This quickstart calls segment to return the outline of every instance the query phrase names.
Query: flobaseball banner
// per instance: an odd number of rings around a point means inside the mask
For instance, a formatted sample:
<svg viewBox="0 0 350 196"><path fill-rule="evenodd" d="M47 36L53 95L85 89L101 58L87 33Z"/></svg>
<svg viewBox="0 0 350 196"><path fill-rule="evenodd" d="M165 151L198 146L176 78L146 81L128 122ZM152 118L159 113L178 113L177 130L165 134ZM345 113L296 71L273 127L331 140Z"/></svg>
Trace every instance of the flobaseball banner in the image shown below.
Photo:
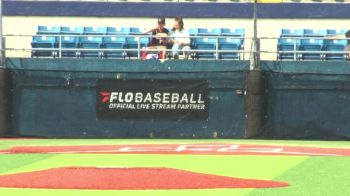
<svg viewBox="0 0 350 196"><path fill-rule="evenodd" d="M99 119L113 120L114 119L168 119L206 119L208 115L209 100L208 99L208 83L204 80L116 80L104 79L102 80L98 80L96 87L97 91L97 115Z"/></svg>

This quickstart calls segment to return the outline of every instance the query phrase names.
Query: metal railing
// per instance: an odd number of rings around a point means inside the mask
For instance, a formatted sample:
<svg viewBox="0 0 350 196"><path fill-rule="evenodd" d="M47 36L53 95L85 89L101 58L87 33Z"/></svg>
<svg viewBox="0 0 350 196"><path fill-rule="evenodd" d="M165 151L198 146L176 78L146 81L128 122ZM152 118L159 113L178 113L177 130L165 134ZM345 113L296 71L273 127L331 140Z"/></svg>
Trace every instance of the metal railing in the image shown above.
<svg viewBox="0 0 350 196"><path fill-rule="evenodd" d="M52 37L56 37L57 42L55 42L55 46L50 48L46 47L38 48L40 47L31 47L33 35L4 35L6 42L5 50L7 53L12 52L23 52L25 57L33 57L33 53L37 51L51 51L52 53L51 57L56 58L62 58L64 52L70 52L68 51L76 52L76 57L81 57L81 53L87 52L97 52L101 54L97 56L103 57L105 52L121 52L125 54L124 57L127 58L141 59L142 52L166 52L170 54L172 53L172 48L157 49L150 47L148 47L146 42L141 42L142 38L146 38L150 40L152 38L162 38L161 36L139 35L64 35L42 34L40 35L34 35L35 36ZM244 50L244 42L250 39L237 36L214 36L204 35L202 36L190 36L191 42L190 50L182 51L180 49L180 53L187 52L194 58L196 58L196 54L204 53L213 55L213 58L206 58L209 59L214 59L219 60L222 54L237 54L237 60L245 60L245 56L251 52ZM75 37L77 40L84 37L99 38L113 37L118 38L134 38L135 42L133 43L134 47L112 48L101 47L97 48L85 48L77 43L77 47L64 47L64 41L65 37ZM220 49L219 39L224 39L231 40L229 39L242 40L242 43L238 44L236 50L230 49L231 50L224 49ZM194 39L198 38L214 40L216 41L207 42L208 45L214 45L214 48L210 49L203 49L197 48ZM25 39L25 41L20 41L16 44L12 41L7 41L14 39ZM128 55L129 53L136 54L136 56ZM12 57L8 53L6 57ZM18 47L21 46L25 45L28 47ZM173 39L169 35L168 39ZM128 45L127 40L124 44ZM206 59L205 57L200 59Z"/></svg>
<svg viewBox="0 0 350 196"><path fill-rule="evenodd" d="M64 58L63 52L75 52L78 54L73 57L79 58L84 57L80 54L89 51L100 52L99 58L108 58L103 56L107 52L120 52L125 54L120 58L141 59L142 55L142 52L156 53L162 51L171 54L173 50L171 48L161 49L148 48L141 42L141 38L152 38L152 36L146 35L84 35L45 35L48 36L54 36L58 38L58 41L56 46L52 48L32 48L31 45L33 35L5 35L5 52L7 57L32 57L33 51L50 51L53 53L48 57L55 58ZM252 38L247 38L232 36L190 36L192 40L198 38L215 39L214 48L210 49L205 49L197 48L193 46L187 51L193 59L197 59L204 60L208 59L223 60L249 60L252 54L251 46ZM259 38L260 42L260 49L258 52L261 60L305 60L301 57L306 54L320 54L320 58L314 60L326 60L327 55L334 54L344 55L346 59L350 51L346 51L348 47L344 46L344 50L332 51L325 50L324 45L318 50L315 51L302 49L298 43L298 40L305 39L324 40L325 43L328 40L350 40L346 38L324 37L282 37L284 38L293 40L293 47L289 50L280 50L278 43L279 36L278 38ZM62 46L62 41L64 37L126 37L124 38L135 37L137 47L131 48L123 47L125 48L84 48L80 47L72 48L66 48ZM219 39L242 39L243 42L240 48L233 50L220 49ZM220 58L226 54L233 54L237 55L237 58ZM197 58L198 54L207 54L212 56L208 58L202 57ZM292 58L280 58L278 57L285 54L292 55ZM129 53L133 54L128 56Z"/></svg>
<svg viewBox="0 0 350 196"><path fill-rule="evenodd" d="M315 58L314 60L327 60L327 55L343 55L344 59L347 59L350 52L347 44L341 44L337 45L339 49L328 49L327 47L331 46L335 46L337 44L331 44L326 42L337 40L342 41L347 40L348 44L350 42L350 38L331 36L321 37L323 36L306 36L300 37L297 36L293 37L289 37L267 38L260 38L261 42L266 43L266 41L270 43L274 43L274 49L265 47L261 48L260 53L261 55L268 54L273 54L276 58L272 60L288 60L288 58L279 58L280 55L287 54L292 54L293 58L289 59L294 61L301 60L305 60L303 56L311 54L315 54L320 55L319 59ZM281 49L282 44L277 40L286 39L292 40L292 50ZM302 43L302 40L322 40L324 43L304 44ZM313 49L315 50L304 48L309 46L319 46L319 49ZM305 58L308 60L313 60L311 59ZM287 43L283 45L288 45ZM261 45L264 46L264 44ZM338 58L341 59L341 57Z"/></svg>

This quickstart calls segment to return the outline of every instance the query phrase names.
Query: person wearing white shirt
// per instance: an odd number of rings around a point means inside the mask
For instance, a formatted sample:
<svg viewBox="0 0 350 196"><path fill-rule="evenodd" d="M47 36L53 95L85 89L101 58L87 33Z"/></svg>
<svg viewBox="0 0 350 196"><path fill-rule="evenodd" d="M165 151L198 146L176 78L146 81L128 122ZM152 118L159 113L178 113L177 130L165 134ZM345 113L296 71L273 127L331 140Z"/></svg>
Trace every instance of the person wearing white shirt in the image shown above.
<svg viewBox="0 0 350 196"><path fill-rule="evenodd" d="M172 54L174 59L178 59L179 57L179 53L180 51L184 52L185 56L185 59L188 59L190 47L190 38L189 33L188 31L184 29L184 25L183 20L181 17L176 17L175 20L174 26L171 32L171 43L173 44L172 49Z"/></svg>

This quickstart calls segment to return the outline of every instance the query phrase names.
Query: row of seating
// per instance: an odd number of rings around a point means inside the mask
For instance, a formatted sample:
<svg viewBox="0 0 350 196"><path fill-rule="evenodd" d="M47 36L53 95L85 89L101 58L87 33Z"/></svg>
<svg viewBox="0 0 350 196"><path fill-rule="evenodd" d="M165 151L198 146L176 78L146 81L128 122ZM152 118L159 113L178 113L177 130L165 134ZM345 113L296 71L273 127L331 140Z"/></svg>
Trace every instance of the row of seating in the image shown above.
<svg viewBox="0 0 350 196"><path fill-rule="evenodd" d="M287 29L282 29L280 37L278 40L277 51L277 59L280 60L347 60L347 55L345 50L348 44L348 40L344 39L336 39L332 36L341 35L341 37L348 31L344 30L337 30L333 29L323 30L299 29L295 30Z"/></svg>
<svg viewBox="0 0 350 196"><path fill-rule="evenodd" d="M67 57L99 57L114 58L137 57L140 55L139 50L148 46L150 38L146 37L106 36L72 36L66 35L62 36L52 35L38 35L34 36L31 45L32 45L32 57L54 57L58 56ZM211 37L197 37L195 38L191 38L191 49L197 50L201 50L200 52L192 53L192 57L199 59L208 58L213 59L217 58L224 59L240 59L241 54L238 50L243 50L244 39L240 38L228 37L215 38ZM222 53L216 52L216 50L225 50ZM63 53L59 54L60 48L62 52Z"/></svg>
<svg viewBox="0 0 350 196"><path fill-rule="evenodd" d="M36 35L48 35L52 34L57 35L141 35L146 29L135 27L78 27L56 26L38 26ZM238 36L243 37L245 34L245 30L240 28L189 28L190 35L195 36Z"/></svg>
<svg viewBox="0 0 350 196"><path fill-rule="evenodd" d="M348 31L343 29L342 30L334 29L333 29L282 29L281 32L281 37L321 37L337 35L343 35Z"/></svg>

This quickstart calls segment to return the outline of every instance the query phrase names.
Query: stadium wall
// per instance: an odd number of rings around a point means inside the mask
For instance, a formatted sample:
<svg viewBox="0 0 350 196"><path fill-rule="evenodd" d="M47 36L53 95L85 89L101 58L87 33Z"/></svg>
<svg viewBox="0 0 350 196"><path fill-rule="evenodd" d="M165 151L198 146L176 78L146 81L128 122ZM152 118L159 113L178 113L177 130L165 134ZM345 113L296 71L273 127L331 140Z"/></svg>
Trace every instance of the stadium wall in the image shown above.
<svg viewBox="0 0 350 196"><path fill-rule="evenodd" d="M7 59L7 67L11 73L13 80L12 131L16 134L28 136L59 137L108 137L131 138L149 137L162 138L246 138L250 135L246 131L247 127L246 116L247 111L244 93L246 89L246 77L249 64L244 61L169 61L162 63L155 61L102 60L86 59ZM262 67L266 76L266 111L261 130L252 136L256 138L279 139L348 139L350 135L350 110L348 106L350 98L350 67L348 62L286 62L264 61ZM164 119L104 120L98 119L96 115L96 81L103 78L116 79L203 79L209 82L209 115L207 120L168 120Z"/></svg>
<svg viewBox="0 0 350 196"><path fill-rule="evenodd" d="M7 68L11 71L13 79L13 120L12 129L15 134L30 136L57 137L108 137L131 138L149 137L164 138L210 138L214 137L229 138L245 138L244 119L244 97L242 93L245 85L245 72L250 63L243 61L232 62L226 61L215 62L205 61L193 61L186 63L182 61L170 61L162 63L155 61L80 59L7 59ZM173 80L184 79L202 79L208 81L209 89L209 113L207 119L184 120L180 118L176 120L160 119L129 119L101 120L96 117L96 83L98 79L116 79L169 79Z"/></svg>
<svg viewBox="0 0 350 196"><path fill-rule="evenodd" d="M268 80L268 118L263 135L263 137L274 139L338 139L350 139L350 122L347 120L350 116L350 109L348 106L350 98L350 62L331 62L311 61L309 62L263 62L262 67L266 72Z"/></svg>

